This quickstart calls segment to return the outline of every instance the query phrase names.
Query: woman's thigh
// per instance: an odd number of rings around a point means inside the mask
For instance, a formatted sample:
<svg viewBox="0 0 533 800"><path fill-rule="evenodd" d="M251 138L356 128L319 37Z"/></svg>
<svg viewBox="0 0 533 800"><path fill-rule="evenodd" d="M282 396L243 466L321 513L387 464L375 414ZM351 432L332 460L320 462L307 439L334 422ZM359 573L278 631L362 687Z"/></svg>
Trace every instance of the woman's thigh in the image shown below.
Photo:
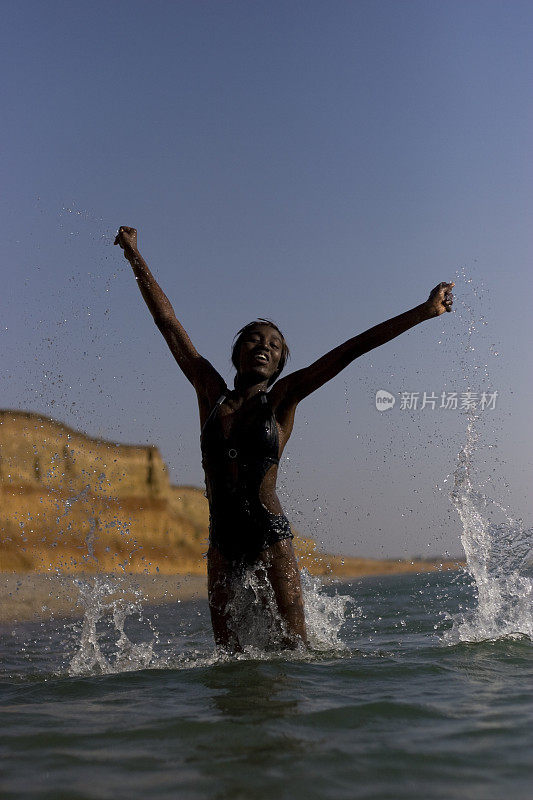
<svg viewBox="0 0 533 800"><path fill-rule="evenodd" d="M278 610L286 625L289 635L298 637L306 643L306 633L303 602L300 575L295 553L290 539L284 539L274 544L261 554L261 559L264 565L277 602Z"/></svg>
<svg viewBox="0 0 533 800"><path fill-rule="evenodd" d="M231 578L231 563L214 547L210 547L207 556L208 599L214 636L217 645L236 647L235 634L231 628L229 607L234 595Z"/></svg>

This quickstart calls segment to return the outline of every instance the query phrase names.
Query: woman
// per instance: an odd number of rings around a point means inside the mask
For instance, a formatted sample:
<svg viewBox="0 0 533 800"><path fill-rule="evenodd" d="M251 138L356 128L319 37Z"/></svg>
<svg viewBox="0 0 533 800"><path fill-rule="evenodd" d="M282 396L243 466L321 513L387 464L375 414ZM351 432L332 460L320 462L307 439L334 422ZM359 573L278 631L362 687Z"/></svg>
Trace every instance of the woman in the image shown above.
<svg viewBox="0 0 533 800"><path fill-rule="evenodd" d="M233 629L230 608L235 577L241 575L247 566L266 572L283 626L283 644L289 648L305 645L307 640L299 572L292 544L292 534L276 493L276 482L279 460L292 431L295 411L299 402L336 375L356 358L392 339L420 322L452 310L452 283L440 283L431 293L426 302L345 342L308 367L277 380L287 360L288 349L283 336L274 323L261 319L248 324L238 333L232 352L232 360L237 372L233 391L229 390L221 376L207 360L199 355L176 316L171 304L155 280L137 248L137 231L123 225L115 240L130 263L144 299L179 366L196 390L200 412L202 457L210 511L210 541L208 553L208 595L215 642L220 646L239 649L238 632Z"/></svg>

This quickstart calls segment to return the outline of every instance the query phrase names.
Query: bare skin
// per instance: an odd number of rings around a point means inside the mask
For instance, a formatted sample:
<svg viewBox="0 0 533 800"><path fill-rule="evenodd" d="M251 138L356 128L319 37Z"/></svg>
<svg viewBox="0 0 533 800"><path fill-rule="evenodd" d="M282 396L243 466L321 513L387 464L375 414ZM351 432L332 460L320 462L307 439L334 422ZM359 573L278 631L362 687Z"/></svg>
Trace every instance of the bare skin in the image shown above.
<svg viewBox="0 0 533 800"><path fill-rule="evenodd" d="M350 339L329 352L307 367L276 380L269 391L269 401L278 429L280 458L292 432L295 412L299 402L330 380L357 358L396 337L420 323L452 310L454 283L443 282L434 288L425 302ZM226 383L211 363L197 352L184 328L176 317L173 307L153 276L138 250L136 229L122 225L115 240L130 263L144 299L180 368L196 390L201 426L205 422L218 398L227 391ZM234 425L246 424L257 411L257 395L268 390L269 382L278 371L283 343L278 331L267 324L260 323L254 326L245 336L239 352L239 366L234 389L220 407L219 416L224 435L228 435ZM296 559L290 539L285 539L268 548L260 556L273 590L287 633L287 646L297 646L307 642L299 573ZM217 644L238 650L238 643L228 623L226 608L231 598L227 578L233 567L217 549L211 546L208 555L208 587L213 631ZM273 465L265 475L259 490L259 499L270 513L283 514L276 492L277 466Z"/></svg>

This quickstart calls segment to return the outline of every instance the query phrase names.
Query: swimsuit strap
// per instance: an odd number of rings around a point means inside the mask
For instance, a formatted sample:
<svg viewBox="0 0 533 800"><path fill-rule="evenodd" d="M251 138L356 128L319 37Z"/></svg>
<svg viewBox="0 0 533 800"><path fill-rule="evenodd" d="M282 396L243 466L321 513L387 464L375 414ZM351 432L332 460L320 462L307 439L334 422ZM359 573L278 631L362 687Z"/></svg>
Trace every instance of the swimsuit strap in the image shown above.
<svg viewBox="0 0 533 800"><path fill-rule="evenodd" d="M273 429L276 445L276 453L278 450L279 445L279 441L278 430L276 420L273 412L270 406L269 399L266 391L262 393L261 401L262 405L269 407L270 413L270 421L271 429ZM275 457L271 456L265 456L265 461L269 461L273 464L279 464L279 458L277 454Z"/></svg>
<svg viewBox="0 0 533 800"><path fill-rule="evenodd" d="M206 428L208 424L216 414L219 408L226 398L226 394L222 394L218 399L212 408L201 430L201 437L202 437Z"/></svg>
<svg viewBox="0 0 533 800"><path fill-rule="evenodd" d="M212 408L201 430L200 438L202 439L205 431L208 425L215 416L217 414L218 410L227 397L227 394L223 393L218 399ZM268 405L269 403L267 393L263 392L261 395L261 405ZM277 427L276 429L276 436L277 434Z"/></svg>

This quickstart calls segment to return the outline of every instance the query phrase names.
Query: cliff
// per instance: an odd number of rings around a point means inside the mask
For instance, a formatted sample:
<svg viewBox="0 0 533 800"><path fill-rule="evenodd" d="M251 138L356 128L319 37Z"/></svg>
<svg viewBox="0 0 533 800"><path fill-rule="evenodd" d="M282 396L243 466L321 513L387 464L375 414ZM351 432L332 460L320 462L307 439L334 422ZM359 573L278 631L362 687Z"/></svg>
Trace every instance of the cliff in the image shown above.
<svg viewBox="0 0 533 800"><path fill-rule="evenodd" d="M0 410L0 503L1 571L44 571L57 568L67 571L113 571L119 569L136 572L153 571L202 573L204 569L202 555L206 547L208 518L207 503L200 490L189 487L174 487L169 482L166 467L157 448L150 446L124 445L90 437L53 420L28 412Z"/></svg>
<svg viewBox="0 0 533 800"><path fill-rule="evenodd" d="M69 572L110 572L117 571L204 574L208 532L208 506L202 490L192 487L170 485L165 464L155 446L125 445L90 437L63 424L30 412L2 410L0 417L0 572L42 572L58 569ZM404 562L346 558L321 554L312 540L295 537L295 546L301 564L314 574L357 575L405 571L427 571L438 567L427 562Z"/></svg>

